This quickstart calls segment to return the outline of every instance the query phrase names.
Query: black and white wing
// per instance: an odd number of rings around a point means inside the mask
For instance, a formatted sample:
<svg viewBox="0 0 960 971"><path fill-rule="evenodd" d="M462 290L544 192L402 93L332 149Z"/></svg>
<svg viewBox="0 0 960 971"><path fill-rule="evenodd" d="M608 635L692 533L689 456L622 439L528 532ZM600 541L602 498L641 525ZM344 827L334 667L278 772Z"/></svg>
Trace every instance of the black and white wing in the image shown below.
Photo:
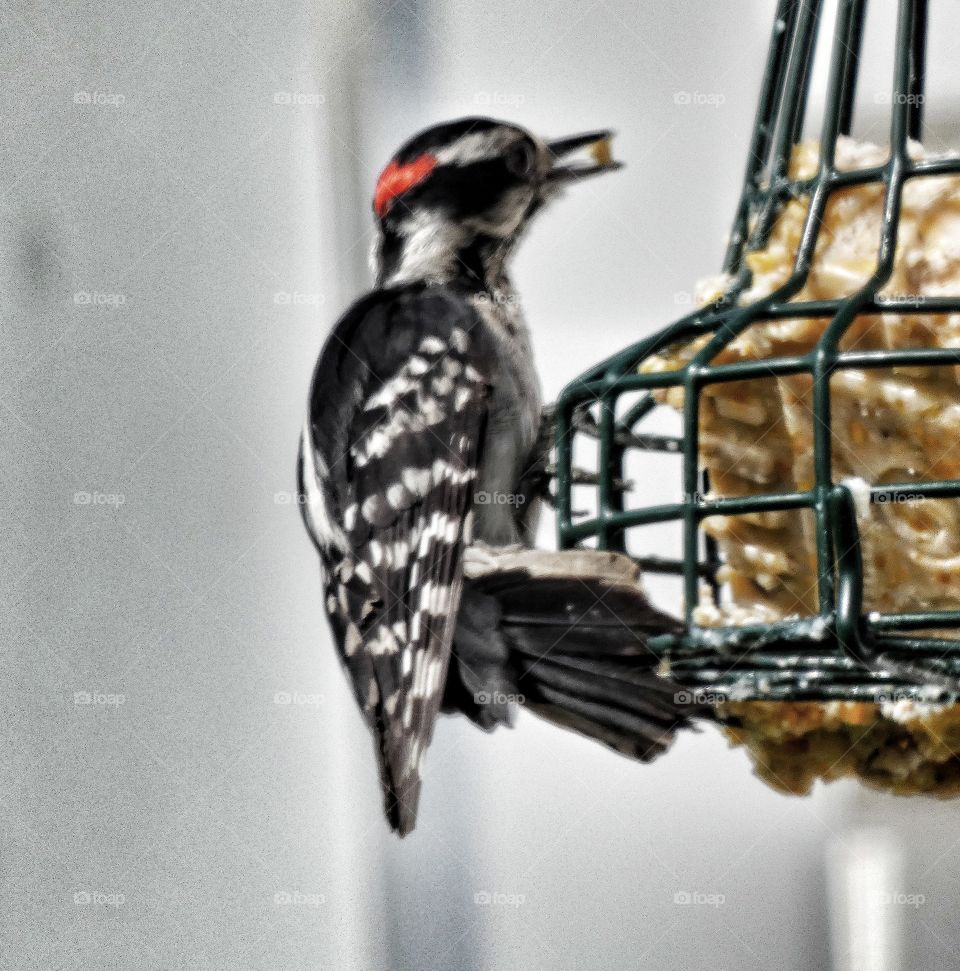
<svg viewBox="0 0 960 971"><path fill-rule="evenodd" d="M462 584L462 551L469 538L473 491L487 411L487 394L495 362L486 343L484 326L470 306L454 292L410 288L361 302L341 320L323 351L316 371L301 455L302 510L325 565L327 611L358 700L375 736L388 819L402 835L414 827L423 755L429 743L444 690Z"/></svg>

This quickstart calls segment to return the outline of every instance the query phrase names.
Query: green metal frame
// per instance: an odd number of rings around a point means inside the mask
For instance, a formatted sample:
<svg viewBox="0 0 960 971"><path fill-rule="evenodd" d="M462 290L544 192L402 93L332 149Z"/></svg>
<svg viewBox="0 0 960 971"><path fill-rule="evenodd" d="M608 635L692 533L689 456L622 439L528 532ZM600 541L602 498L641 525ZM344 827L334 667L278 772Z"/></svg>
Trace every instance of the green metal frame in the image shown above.
<svg viewBox="0 0 960 971"><path fill-rule="evenodd" d="M683 522L682 559L641 558L644 569L683 575L686 631L653 639L650 647L670 661L671 674L684 684L734 697L775 699L874 698L892 694L932 696L924 684L938 684L937 696L960 697L960 641L923 635L927 631L960 628L960 611L863 615L863 564L852 498L846 487L834 482L831 469L830 376L841 369L960 365L960 349L940 348L841 352L838 344L857 316L894 312L936 314L960 312L960 297L915 300L878 297L893 268L902 193L906 179L960 173L960 159L909 160L906 141L921 135L927 0L899 0L888 163L874 168L839 172L834 161L838 135L850 132L867 0L839 0L832 50L818 173L805 181L787 178L790 153L802 130L822 0L779 0L742 189L724 265L735 281L723 298L686 316L589 370L564 389L557 406L556 435L559 544L565 549L595 538L598 548L625 551L627 530L670 520ZM713 383L806 373L813 379L815 485L808 491L729 498L703 498L705 473L699 461L700 391ZM701 530L703 518L759 511L808 509L816 516L819 617L749 627L699 628L693 619L702 577L716 584L717 547ZM840 187L881 182L887 187L877 270L860 290L846 299L790 302L806 282L828 197ZM772 294L747 306L736 301L751 280L744 254L763 248L785 202L797 197L810 200L792 276ZM814 350L804 355L722 365L711 363L730 342L754 322L803 317L830 318ZM624 459L631 449L682 453L682 501L666 505L628 509ZM573 442L585 431L577 417L590 408L595 412L599 447L596 517L581 518L573 514ZM651 392L668 387L684 388L683 438L644 435L638 426L657 405ZM668 373L637 373L640 362L670 346L706 335L714 335L685 367ZM960 480L884 484L872 489L872 501L895 497L951 498L960 496ZM623 394L646 392L629 407L618 407Z"/></svg>

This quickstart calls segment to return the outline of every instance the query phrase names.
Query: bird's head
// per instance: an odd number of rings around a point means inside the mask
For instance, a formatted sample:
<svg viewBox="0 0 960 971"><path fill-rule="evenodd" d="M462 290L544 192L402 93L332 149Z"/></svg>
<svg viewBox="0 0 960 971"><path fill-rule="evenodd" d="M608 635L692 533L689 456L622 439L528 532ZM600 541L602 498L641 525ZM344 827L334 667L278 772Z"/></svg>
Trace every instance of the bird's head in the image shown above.
<svg viewBox="0 0 960 971"><path fill-rule="evenodd" d="M610 155L611 131L598 131L557 140L543 140L514 125L485 118L468 118L431 127L409 140L394 155L377 180L373 206L379 229L375 260L381 284L413 280L444 281L460 274L479 277L499 272L523 229L538 210L564 186L621 167Z"/></svg>

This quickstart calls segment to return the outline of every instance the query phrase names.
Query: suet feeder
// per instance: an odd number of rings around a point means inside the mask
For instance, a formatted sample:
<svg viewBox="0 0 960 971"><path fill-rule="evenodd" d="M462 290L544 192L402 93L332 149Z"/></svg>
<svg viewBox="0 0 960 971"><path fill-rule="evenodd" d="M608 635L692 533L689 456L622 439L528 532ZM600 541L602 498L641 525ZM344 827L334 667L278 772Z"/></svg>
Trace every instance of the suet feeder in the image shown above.
<svg viewBox="0 0 960 971"><path fill-rule="evenodd" d="M908 318L929 334L960 309L960 296L884 293L894 271L905 187L913 181L960 175L960 157L918 157L912 141L922 138L927 10L926 0L899 0L890 98L889 155L880 165L838 165L837 147L851 132L867 0L838 0L818 156L813 171L797 171L795 152L801 138L811 85L811 66L822 12L820 0L779 0L767 58L740 200L735 212L724 266L726 286L715 299L587 371L565 388L557 404L556 431L558 532L561 549L585 545L634 554L646 573L679 574L683 588L683 628L649 642L675 680L693 689L739 700L878 700L893 696L955 701L960 691L960 603L917 604L914 609L875 609L865 591L863 518L881 502L921 511L925 504L960 498L960 478L939 477L943 470L913 470L901 481L851 483L837 472L837 399L830 387L849 374L903 374L921 382L960 372L960 349L936 341L879 347L849 337L879 320ZM812 428L808 479L772 489L757 485L724 493L704 455L704 427L713 394L724 384L776 383L798 376L808 384ZM813 608L740 623L704 624L703 597L729 597L729 560L709 523L761 521L774 515L780 521L806 517ZM875 263L853 290L835 298L809 299L805 290L812 274L828 208L838 193L873 186L878 194L879 234ZM778 222L791 203L803 205L802 226L787 277L764 296L751 296L758 261L752 255L766 252ZM755 357L731 352L750 328L801 319L817 328L809 347ZM643 505L643 478L629 483L627 465L636 470L655 453L677 453L677 499L667 504ZM673 557L639 555L634 540L643 529L666 522L679 522L683 541ZM682 413L682 434L672 437L651 431L651 417L670 396ZM597 440L594 475L578 476L578 440ZM592 490L592 510L578 513L586 490ZM960 385L954 385L954 401L960 404Z"/></svg>

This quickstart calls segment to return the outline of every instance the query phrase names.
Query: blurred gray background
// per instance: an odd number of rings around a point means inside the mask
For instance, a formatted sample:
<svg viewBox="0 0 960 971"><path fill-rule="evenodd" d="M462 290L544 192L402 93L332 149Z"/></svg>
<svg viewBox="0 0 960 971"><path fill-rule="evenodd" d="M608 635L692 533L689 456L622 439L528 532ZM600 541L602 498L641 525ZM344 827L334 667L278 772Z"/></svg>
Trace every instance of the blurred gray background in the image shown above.
<svg viewBox="0 0 960 971"><path fill-rule="evenodd" d="M0 164L0 469L7 499L1 529L0 965L5 968L428 969L703 969L939 968L956 965L955 901L960 834L956 804L894 800L841 782L801 800L768 791L714 730L682 739L668 758L643 768L521 714L516 731L486 736L459 720L441 722L430 754L418 831L399 844L383 824L370 744L327 639L317 563L292 501L295 451L312 364L335 315L369 283L370 190L381 166L412 131L446 117L499 114L549 136L612 125L625 172L570 193L534 229L515 268L549 396L584 367L685 312L696 279L718 269L741 174L774 4L770 1L548 0L539 4L431 0L344 4L321 0L77 3L16 0L0 9L3 125ZM936 147L951 139L960 87L953 12L934 8L932 67ZM849 953L847 888L888 888L892 904L872 939L887 948L887 963L862 964ZM863 131L880 140L892 37L891 3L872 13L868 49L877 55L861 89Z"/></svg>

